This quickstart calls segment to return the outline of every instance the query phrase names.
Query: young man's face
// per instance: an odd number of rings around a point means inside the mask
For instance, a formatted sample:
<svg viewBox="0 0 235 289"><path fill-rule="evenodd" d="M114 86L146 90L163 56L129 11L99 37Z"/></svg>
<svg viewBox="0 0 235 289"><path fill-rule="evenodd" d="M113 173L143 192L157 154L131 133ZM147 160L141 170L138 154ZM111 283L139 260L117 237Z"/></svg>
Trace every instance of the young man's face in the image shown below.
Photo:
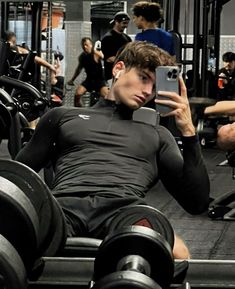
<svg viewBox="0 0 235 289"><path fill-rule="evenodd" d="M147 69L139 70L135 68L131 68L130 70L122 69L117 80L114 80L113 89L113 93L116 101L124 104L130 108L135 110L141 107L149 101L155 96L155 73L151 72Z"/></svg>
<svg viewBox="0 0 235 289"><path fill-rule="evenodd" d="M91 41L90 40L86 40L83 44L83 49L85 53L90 54L92 51L93 45Z"/></svg>
<svg viewBox="0 0 235 289"><path fill-rule="evenodd" d="M235 61L230 61L232 62L224 62L223 65L224 63L224 67L228 72L232 73L235 69Z"/></svg>
<svg viewBox="0 0 235 289"><path fill-rule="evenodd" d="M132 17L133 22L138 29L143 29L143 24L142 26L143 18L142 16L137 16L133 15L133 19Z"/></svg>

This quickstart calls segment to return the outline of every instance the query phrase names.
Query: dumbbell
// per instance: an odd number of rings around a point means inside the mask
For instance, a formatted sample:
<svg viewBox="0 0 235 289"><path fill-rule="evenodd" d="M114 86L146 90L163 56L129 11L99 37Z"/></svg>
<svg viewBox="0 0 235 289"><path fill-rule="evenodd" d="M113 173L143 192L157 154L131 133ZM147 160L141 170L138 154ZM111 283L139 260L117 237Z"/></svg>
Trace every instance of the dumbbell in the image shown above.
<svg viewBox="0 0 235 289"><path fill-rule="evenodd" d="M43 256L54 256L64 247L66 240L66 225L62 210L57 202L50 192L48 188L37 173L25 165L12 160L0 160L0 202L1 206L0 215L0 234L3 234L5 238L9 240L16 249L23 261L26 268L27 272L31 272L34 266L36 260Z"/></svg>
<svg viewBox="0 0 235 289"><path fill-rule="evenodd" d="M27 277L24 265L21 258L16 250L12 245L4 236L0 234L0 288L9 289L24 289L28 287L27 284Z"/></svg>
<svg viewBox="0 0 235 289"><path fill-rule="evenodd" d="M109 229L108 234L112 233L120 228L127 226L138 225L151 228L161 234L168 242L172 249L174 244L174 232L172 227L169 221L163 213L157 209L147 205L130 205L119 209L109 225Z"/></svg>
<svg viewBox="0 0 235 289"><path fill-rule="evenodd" d="M92 282L93 289L117 289L121 288L144 289L167 288L171 283L174 272L174 261L171 247L165 238L159 233L149 228L137 225L120 228L107 236L102 242L99 248L94 264L94 274Z"/></svg>

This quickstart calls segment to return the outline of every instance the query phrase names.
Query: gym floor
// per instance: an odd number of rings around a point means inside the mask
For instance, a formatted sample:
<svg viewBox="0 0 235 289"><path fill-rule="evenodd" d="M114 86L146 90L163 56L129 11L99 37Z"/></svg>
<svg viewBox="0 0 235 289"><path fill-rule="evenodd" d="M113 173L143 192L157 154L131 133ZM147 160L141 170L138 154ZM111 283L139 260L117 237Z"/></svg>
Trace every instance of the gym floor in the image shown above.
<svg viewBox="0 0 235 289"><path fill-rule="evenodd" d="M234 236L235 228L235 221L220 221L210 219L206 213L199 216L193 216L186 213L166 191L160 183L151 190L146 197L150 202L152 204L166 215L170 221L176 233L183 238L190 249L192 259L208 259L231 260L235 260L235 240ZM228 166L217 166L226 159L225 153L214 147L212 148L203 148L202 150L209 174L211 185L211 197L215 198L225 193L233 190L235 185L235 180L232 179L232 168ZM6 140L1 142L0 149L0 158L10 158L7 148Z"/></svg>

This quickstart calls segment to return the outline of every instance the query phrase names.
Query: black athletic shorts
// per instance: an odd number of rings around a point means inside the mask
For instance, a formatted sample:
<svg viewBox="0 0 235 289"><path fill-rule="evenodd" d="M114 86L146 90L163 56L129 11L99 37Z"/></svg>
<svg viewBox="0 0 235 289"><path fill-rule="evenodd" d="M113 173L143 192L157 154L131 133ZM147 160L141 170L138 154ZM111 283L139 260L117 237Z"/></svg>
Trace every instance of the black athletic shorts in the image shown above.
<svg viewBox="0 0 235 289"><path fill-rule="evenodd" d="M67 229L68 237L90 237L102 239L107 235L110 222L111 222L113 217L115 217L118 213L119 209L131 205L146 205L144 199L133 196L122 197L108 194L108 196L103 195L103 196L98 195L87 196L82 198L78 197L62 197L56 198L62 207L66 217Z"/></svg>

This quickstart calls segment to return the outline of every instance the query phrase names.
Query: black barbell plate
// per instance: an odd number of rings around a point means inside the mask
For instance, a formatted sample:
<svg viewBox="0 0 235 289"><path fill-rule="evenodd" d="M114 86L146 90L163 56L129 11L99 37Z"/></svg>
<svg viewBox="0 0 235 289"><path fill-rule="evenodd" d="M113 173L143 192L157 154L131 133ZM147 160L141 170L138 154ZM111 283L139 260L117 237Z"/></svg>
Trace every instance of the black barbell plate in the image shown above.
<svg viewBox="0 0 235 289"><path fill-rule="evenodd" d="M27 166L19 162L11 160L5 160L1 159L0 162L0 175L9 180L19 187L30 200L32 203L38 215L39 225L38 256L42 256L41 255L49 245L48 241L50 233L53 206L52 201L52 196L47 186L40 177L37 173Z"/></svg>
<svg viewBox="0 0 235 289"><path fill-rule="evenodd" d="M14 184L10 181L0 176L0 233L15 247L22 259L24 263L27 270L31 270L32 267L36 259L36 255L38 246L39 224L38 217L36 212L32 204L25 194Z"/></svg>
<svg viewBox="0 0 235 289"><path fill-rule="evenodd" d="M120 209L117 214L113 219L110 224L109 229L109 233L111 233L122 227L134 225L139 225L151 228L161 234L169 243L172 249L174 244L174 232L172 227L169 221L164 214L155 208L145 205L131 205L133 206L128 206Z"/></svg>
<svg viewBox="0 0 235 289"><path fill-rule="evenodd" d="M2 280L3 286L0 288L11 289L24 289L28 287L27 280L27 276L25 268L23 262L15 248L12 245L4 236L0 234L0 275L2 276Z"/></svg>
<svg viewBox="0 0 235 289"><path fill-rule="evenodd" d="M124 289L122 288L129 289L161 289L161 287L153 280L147 276L141 273L132 271L119 271L110 274L106 276L100 280L96 282L92 288L95 289Z"/></svg>
<svg viewBox="0 0 235 289"><path fill-rule="evenodd" d="M43 256L55 256L64 249L66 243L67 235L67 227L64 214L62 209L56 198L53 197L53 214L50 229L51 234L50 235L50 239L48 240L48 244L49 244L45 251L43 252Z"/></svg>
<svg viewBox="0 0 235 289"><path fill-rule="evenodd" d="M94 265L94 281L98 280L111 273L115 272L117 269L116 267L119 261L124 257L128 255L139 255L148 261L151 269L150 276L154 281L162 287L167 287L171 283L174 272L174 261L171 248L168 242L157 232L149 228L141 226L131 226L129 227L123 227L109 235L104 239L99 248L98 253Z"/></svg>

